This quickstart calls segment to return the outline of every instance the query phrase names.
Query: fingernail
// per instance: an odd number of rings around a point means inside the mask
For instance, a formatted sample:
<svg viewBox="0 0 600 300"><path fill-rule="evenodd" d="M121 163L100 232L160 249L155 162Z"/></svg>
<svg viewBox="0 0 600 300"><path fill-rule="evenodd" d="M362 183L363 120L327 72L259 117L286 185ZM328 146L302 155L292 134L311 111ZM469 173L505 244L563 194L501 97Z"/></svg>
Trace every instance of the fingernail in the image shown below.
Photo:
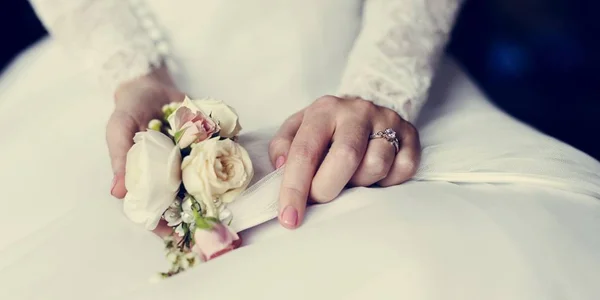
<svg viewBox="0 0 600 300"><path fill-rule="evenodd" d="M275 166L276 164L276 169L279 169L285 162L285 158L284 156L280 156L276 159Z"/></svg>
<svg viewBox="0 0 600 300"><path fill-rule="evenodd" d="M281 222L282 220L284 226L292 229L296 227L297 226L298 218L298 213L296 209L292 206L288 206L282 211L281 216Z"/></svg>
<svg viewBox="0 0 600 300"><path fill-rule="evenodd" d="M114 196L114 193L113 192L116 186L117 182L117 177L116 174L113 178L111 185L110 192L111 195Z"/></svg>

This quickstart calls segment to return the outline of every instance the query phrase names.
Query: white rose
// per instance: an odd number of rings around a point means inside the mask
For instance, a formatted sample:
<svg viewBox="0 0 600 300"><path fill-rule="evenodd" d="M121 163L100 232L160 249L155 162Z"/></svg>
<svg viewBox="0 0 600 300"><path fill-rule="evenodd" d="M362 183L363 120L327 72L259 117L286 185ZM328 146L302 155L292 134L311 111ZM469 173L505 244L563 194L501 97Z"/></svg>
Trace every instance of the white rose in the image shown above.
<svg viewBox="0 0 600 300"><path fill-rule="evenodd" d="M203 112L207 115L216 120L220 128L220 136L230 138L232 138L238 135L242 128L239 122L239 118L235 110L231 107L225 104L223 101L210 98L193 100L194 104Z"/></svg>
<svg viewBox="0 0 600 300"><path fill-rule="evenodd" d="M181 153L170 138L158 131L149 130L145 132L137 132L134 138L135 143L129 151L127 155L125 182L127 193L124 199L124 212L134 223L144 224L149 231L155 229L162 215L169 207L175 199L181 184Z"/></svg>
<svg viewBox="0 0 600 300"><path fill-rule="evenodd" d="M219 217L219 208L215 201L226 203L232 202L249 184L254 174L252 163L246 150L237 143L229 139L220 140L219 138L213 138L193 145L190 155L184 158L182 165L182 177L185 189L199 201L209 217Z"/></svg>
<svg viewBox="0 0 600 300"><path fill-rule="evenodd" d="M171 204L167 210L166 210L163 215L166 222L167 220L167 225L170 227L175 227L182 223L182 214L180 208L181 204L181 200L179 199L175 199Z"/></svg>

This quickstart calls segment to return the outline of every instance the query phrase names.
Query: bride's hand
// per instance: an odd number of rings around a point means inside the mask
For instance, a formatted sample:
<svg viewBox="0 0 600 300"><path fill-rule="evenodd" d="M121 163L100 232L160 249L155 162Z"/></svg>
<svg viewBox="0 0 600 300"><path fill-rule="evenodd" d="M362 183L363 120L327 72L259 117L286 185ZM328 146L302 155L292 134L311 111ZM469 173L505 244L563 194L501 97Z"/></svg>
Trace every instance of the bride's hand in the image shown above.
<svg viewBox="0 0 600 300"><path fill-rule="evenodd" d="M317 203L327 203L337 197L345 186L369 186L373 185L386 186L398 185L410 179L415 173L419 164L421 150L418 133L414 126L400 117L396 112L361 99L343 99L331 96L326 96L317 100L311 105L287 119L281 127L269 146L269 153L272 162L277 169L285 163L285 171L280 193L280 208L279 219L283 226L290 228L297 228L302 222L308 198ZM370 135L388 128L393 129L398 135L399 149L397 153L394 145L383 138L369 139Z"/></svg>
<svg viewBox="0 0 600 300"><path fill-rule="evenodd" d="M126 195L125 180L125 169L127 153L133 144L133 138L136 132L146 130L149 121L162 115L162 105L183 100L185 95L177 90L170 78L166 69L157 69L151 74L131 81L119 86L115 94L115 108L108 122L106 132L107 143L114 175L110 193L117 198L121 199Z"/></svg>

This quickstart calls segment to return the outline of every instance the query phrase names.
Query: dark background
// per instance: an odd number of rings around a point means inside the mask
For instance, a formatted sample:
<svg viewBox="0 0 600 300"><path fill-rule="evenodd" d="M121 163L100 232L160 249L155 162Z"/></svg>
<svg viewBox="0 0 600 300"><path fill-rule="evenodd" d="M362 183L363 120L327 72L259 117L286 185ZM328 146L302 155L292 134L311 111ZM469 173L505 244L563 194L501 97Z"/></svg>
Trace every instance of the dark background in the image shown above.
<svg viewBox="0 0 600 300"><path fill-rule="evenodd" d="M468 0L459 18L449 50L462 64L481 87L497 105L519 119L588 153L600 159L600 123L597 118L600 114L600 77L597 72L600 66L600 1L590 0ZM0 8L0 70L22 49L46 34L26 0L14 0Z"/></svg>

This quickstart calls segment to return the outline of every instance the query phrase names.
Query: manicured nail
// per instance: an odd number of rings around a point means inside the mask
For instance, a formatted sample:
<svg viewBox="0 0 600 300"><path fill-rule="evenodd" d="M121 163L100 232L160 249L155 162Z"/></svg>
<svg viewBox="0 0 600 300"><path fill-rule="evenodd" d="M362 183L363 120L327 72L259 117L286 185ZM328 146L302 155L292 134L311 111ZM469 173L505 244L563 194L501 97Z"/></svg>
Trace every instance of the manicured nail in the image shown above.
<svg viewBox="0 0 600 300"><path fill-rule="evenodd" d="M285 207L281 214L281 222L282 220L284 226L288 228L294 228L297 226L298 218L298 211L292 206L289 206Z"/></svg>
<svg viewBox="0 0 600 300"><path fill-rule="evenodd" d="M113 178L111 185L110 192L110 194L114 196L114 193L113 192L116 186L117 182L117 177L116 174Z"/></svg>
<svg viewBox="0 0 600 300"><path fill-rule="evenodd" d="M279 169L285 162L285 158L284 156L280 156L276 159L275 166L276 164L276 169Z"/></svg>

